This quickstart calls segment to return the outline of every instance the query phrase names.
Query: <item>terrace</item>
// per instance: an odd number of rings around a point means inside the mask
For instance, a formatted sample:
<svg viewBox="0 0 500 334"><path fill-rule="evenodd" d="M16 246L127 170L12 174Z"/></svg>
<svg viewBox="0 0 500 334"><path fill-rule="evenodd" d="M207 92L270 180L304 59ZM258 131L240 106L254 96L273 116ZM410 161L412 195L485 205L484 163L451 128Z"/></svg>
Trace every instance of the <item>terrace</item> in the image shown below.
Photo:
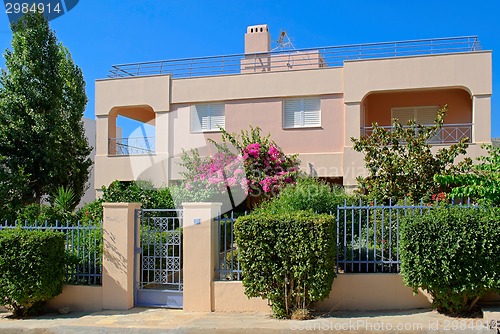
<svg viewBox="0 0 500 334"><path fill-rule="evenodd" d="M342 67L345 61L349 61L430 55L471 52L480 51L481 45L477 36L461 36L459 37L425 39L348 45L312 48L272 51L266 52L225 55L167 60L134 63L113 65L108 74L108 78L118 78L170 74L174 78L184 78L241 74L246 73L253 73Z"/></svg>

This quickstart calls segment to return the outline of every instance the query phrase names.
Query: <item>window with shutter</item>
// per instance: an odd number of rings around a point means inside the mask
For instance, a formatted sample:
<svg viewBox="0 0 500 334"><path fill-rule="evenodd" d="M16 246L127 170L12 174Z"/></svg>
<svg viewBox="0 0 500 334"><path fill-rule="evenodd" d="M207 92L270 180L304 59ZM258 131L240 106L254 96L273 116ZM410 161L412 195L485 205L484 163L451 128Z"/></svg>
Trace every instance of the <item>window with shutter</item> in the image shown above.
<svg viewBox="0 0 500 334"><path fill-rule="evenodd" d="M218 131L220 127L225 129L225 113L224 104L220 103L214 104L205 104L193 105L191 108L191 132Z"/></svg>
<svg viewBox="0 0 500 334"><path fill-rule="evenodd" d="M408 121L414 119L417 124L428 125L433 125L438 113L439 107L437 106L420 106L418 107L404 107L392 108L392 113L391 117L398 119L399 124L406 125Z"/></svg>
<svg viewBox="0 0 500 334"><path fill-rule="evenodd" d="M393 108L392 111L392 119L397 119L399 124L403 125L407 125L408 121L411 120L415 118L414 110L413 106L409 108Z"/></svg>
<svg viewBox="0 0 500 334"><path fill-rule="evenodd" d="M298 98L294 99L285 99L283 103L283 128L317 127L321 125L321 109L320 107L321 103L320 98Z"/></svg>

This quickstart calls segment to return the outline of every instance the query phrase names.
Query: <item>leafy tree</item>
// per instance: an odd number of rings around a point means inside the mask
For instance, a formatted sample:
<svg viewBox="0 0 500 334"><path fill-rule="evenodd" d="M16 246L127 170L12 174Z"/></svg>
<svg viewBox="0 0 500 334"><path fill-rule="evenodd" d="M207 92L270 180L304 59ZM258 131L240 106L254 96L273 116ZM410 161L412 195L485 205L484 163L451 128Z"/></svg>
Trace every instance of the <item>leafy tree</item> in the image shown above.
<svg viewBox="0 0 500 334"><path fill-rule="evenodd" d="M469 173L450 174L438 175L435 176L435 181L446 186L452 186L451 198L462 197L468 197L485 202L487 204L500 205L500 148L489 145L484 145L489 155L478 158L479 164L473 166Z"/></svg>
<svg viewBox="0 0 500 334"><path fill-rule="evenodd" d="M11 203L23 204L41 203L45 195L56 193L59 187L71 188L74 192L75 198L79 199L84 193L89 171L92 163L89 157L91 150L85 137L82 118L87 101L84 81L81 69L74 64L69 52L58 40L42 14L26 14L13 26L12 50L5 50L6 69L0 75L0 153L0 181L8 180L5 186L0 187L0 207L4 208Z"/></svg>
<svg viewBox="0 0 500 334"><path fill-rule="evenodd" d="M472 163L471 158L466 158L458 164L454 164L456 158L465 153L468 146L466 138L461 139L458 143L446 148L439 149L435 155L432 151L429 142L438 132L442 127L447 108L446 104L438 113L434 125L428 126L416 124L415 120L410 120L406 126L401 125L397 119L393 119L393 127L389 130L379 127L377 123L373 123L373 131L371 135L359 139L351 138L354 144L354 150L365 154L365 165L369 174L367 178L358 177L358 184L362 191L367 191L370 196L381 200L410 198L416 201L427 199L441 190L439 185L435 183L433 177L437 174L448 175L469 170Z"/></svg>

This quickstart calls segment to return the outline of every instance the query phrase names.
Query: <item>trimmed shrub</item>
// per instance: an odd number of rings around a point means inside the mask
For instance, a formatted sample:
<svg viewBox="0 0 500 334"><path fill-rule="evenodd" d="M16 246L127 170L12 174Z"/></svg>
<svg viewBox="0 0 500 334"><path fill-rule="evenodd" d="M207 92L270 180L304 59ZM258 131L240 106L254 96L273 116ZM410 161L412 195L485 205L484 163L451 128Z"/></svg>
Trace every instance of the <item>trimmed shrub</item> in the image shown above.
<svg viewBox="0 0 500 334"><path fill-rule="evenodd" d="M65 238L63 233L50 231L27 230L17 229L0 230L0 303L13 311L14 316L25 316L33 308L61 293L65 277Z"/></svg>
<svg viewBox="0 0 500 334"><path fill-rule="evenodd" d="M286 213L291 211L310 210L316 213L332 213L336 212L337 206L343 204L345 199L349 203L354 203L355 197L347 194L341 187L335 186L331 186L324 182L316 178L310 177L302 177L297 180L296 184L291 184L284 188L278 196L268 201L263 202L261 206L257 209L257 212L280 213Z"/></svg>
<svg viewBox="0 0 500 334"><path fill-rule="evenodd" d="M486 210L473 208L447 207L438 207L423 215L409 215L403 220L401 228L401 271L404 282L416 292L420 288L427 290L434 297L433 306L439 311L458 315L470 311L480 297L491 291L500 291L500 208Z"/></svg>
<svg viewBox="0 0 500 334"><path fill-rule="evenodd" d="M235 224L235 235L238 248L238 254L243 272L243 286L248 297L261 297L268 300L271 304L274 316L278 318L290 318L293 312L298 309L307 309L311 303L328 297L335 275L335 217L325 214L315 214L311 212L301 211L282 214L255 214L239 217Z"/></svg>

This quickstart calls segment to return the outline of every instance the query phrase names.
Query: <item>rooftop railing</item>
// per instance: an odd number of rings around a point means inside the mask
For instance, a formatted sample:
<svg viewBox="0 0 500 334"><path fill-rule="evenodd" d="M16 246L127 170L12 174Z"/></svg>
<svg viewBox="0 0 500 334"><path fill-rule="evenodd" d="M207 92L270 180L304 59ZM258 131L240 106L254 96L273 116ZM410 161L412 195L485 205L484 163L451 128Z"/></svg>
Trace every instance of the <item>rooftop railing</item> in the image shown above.
<svg viewBox="0 0 500 334"><path fill-rule="evenodd" d="M115 65L111 68L108 77L116 78L168 74L175 78L182 78L275 71L283 71L312 68L339 67L343 66L344 61L355 60L376 59L411 56L481 51L481 46L477 36L462 36L460 37L425 39L348 45L301 49L274 51L265 53L247 54L238 54L190 58L134 63Z"/></svg>

